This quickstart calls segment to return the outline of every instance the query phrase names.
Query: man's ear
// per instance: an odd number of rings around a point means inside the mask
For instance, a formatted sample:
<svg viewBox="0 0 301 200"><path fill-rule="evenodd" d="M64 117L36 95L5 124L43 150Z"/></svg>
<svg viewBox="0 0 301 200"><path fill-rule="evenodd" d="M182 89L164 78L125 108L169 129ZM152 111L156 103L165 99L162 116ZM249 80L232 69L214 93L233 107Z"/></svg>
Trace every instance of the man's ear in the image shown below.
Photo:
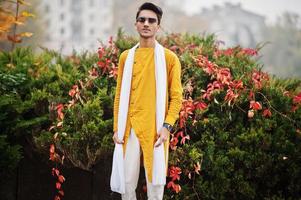
<svg viewBox="0 0 301 200"><path fill-rule="evenodd" d="M161 29L161 25L159 24L157 28L157 32Z"/></svg>
<svg viewBox="0 0 301 200"><path fill-rule="evenodd" d="M136 31L137 29L137 22L135 22L134 24Z"/></svg>

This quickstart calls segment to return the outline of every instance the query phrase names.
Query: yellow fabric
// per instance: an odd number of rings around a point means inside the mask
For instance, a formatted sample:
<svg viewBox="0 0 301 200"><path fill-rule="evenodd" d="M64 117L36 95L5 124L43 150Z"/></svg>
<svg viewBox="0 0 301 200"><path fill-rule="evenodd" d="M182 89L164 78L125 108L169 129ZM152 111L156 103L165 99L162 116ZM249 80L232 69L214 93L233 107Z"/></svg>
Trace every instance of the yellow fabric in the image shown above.
<svg viewBox="0 0 301 200"><path fill-rule="evenodd" d="M148 176L148 179L151 183L152 177L153 149L156 136L156 92L155 71L154 48L137 48L135 54L132 75L131 92L129 102L129 107L126 127L124 137L124 143L123 147L125 152L126 143L130 133L130 129L133 128L139 140L143 154L145 168ZM179 60L173 52L165 48L165 54L167 70L167 76L168 80L167 91L166 113L165 122L174 125L174 124L178 117L182 102L181 68ZM117 132L119 101L124 64L128 54L128 49L121 54L119 59L117 84L114 103L114 132ZM168 152L169 144L169 139L165 144L165 151ZM166 167L168 158L166 156Z"/></svg>

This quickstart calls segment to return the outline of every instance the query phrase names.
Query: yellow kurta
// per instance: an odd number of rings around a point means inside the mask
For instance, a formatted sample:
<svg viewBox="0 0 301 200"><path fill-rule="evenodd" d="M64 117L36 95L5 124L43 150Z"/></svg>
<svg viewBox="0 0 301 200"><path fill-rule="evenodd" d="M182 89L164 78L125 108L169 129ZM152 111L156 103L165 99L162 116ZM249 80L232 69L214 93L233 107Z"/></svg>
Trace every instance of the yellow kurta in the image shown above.
<svg viewBox="0 0 301 200"><path fill-rule="evenodd" d="M129 103L129 107L124 139L124 152L130 132L130 129L133 128L139 140L143 154L145 168L148 176L148 179L151 183L152 177L153 153L154 144L156 137L156 93L155 70L154 48L137 48L135 52L132 75L132 79ZM165 53L167 72L167 92L166 113L165 122L174 125L174 124L178 117L182 102L181 68L179 60L173 52L165 48ZM114 105L114 132L117 132L119 102L123 71L126 58L128 54L128 49L120 55L118 69L118 74ZM165 142L165 151L168 152L169 142Z"/></svg>

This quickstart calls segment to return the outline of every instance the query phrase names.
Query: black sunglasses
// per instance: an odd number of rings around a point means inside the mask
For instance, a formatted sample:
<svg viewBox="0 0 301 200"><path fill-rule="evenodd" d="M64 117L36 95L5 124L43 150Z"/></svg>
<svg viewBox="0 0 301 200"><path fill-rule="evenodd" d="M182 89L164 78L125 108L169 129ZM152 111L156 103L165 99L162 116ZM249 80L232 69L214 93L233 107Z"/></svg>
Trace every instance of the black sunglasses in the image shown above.
<svg viewBox="0 0 301 200"><path fill-rule="evenodd" d="M150 24L152 24L157 22L157 19L155 18L139 17L136 19L136 21L141 23L145 23L146 19Z"/></svg>

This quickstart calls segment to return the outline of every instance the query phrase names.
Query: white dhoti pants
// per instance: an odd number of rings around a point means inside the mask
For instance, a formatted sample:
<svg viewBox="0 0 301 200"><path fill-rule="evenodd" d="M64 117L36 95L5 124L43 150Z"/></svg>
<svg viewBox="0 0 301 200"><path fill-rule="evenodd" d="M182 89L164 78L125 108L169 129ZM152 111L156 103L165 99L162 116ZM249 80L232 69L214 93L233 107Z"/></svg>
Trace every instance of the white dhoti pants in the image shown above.
<svg viewBox="0 0 301 200"><path fill-rule="evenodd" d="M140 167L140 159L141 153L139 141L134 131L134 129L131 129L126 148L125 157L125 194L122 195L122 200L136 200L136 192L135 192L137 185L139 177ZM148 200L162 200L163 198L164 189L164 185L157 185L155 186L148 182L147 178L146 169L145 171L147 186L147 192Z"/></svg>

